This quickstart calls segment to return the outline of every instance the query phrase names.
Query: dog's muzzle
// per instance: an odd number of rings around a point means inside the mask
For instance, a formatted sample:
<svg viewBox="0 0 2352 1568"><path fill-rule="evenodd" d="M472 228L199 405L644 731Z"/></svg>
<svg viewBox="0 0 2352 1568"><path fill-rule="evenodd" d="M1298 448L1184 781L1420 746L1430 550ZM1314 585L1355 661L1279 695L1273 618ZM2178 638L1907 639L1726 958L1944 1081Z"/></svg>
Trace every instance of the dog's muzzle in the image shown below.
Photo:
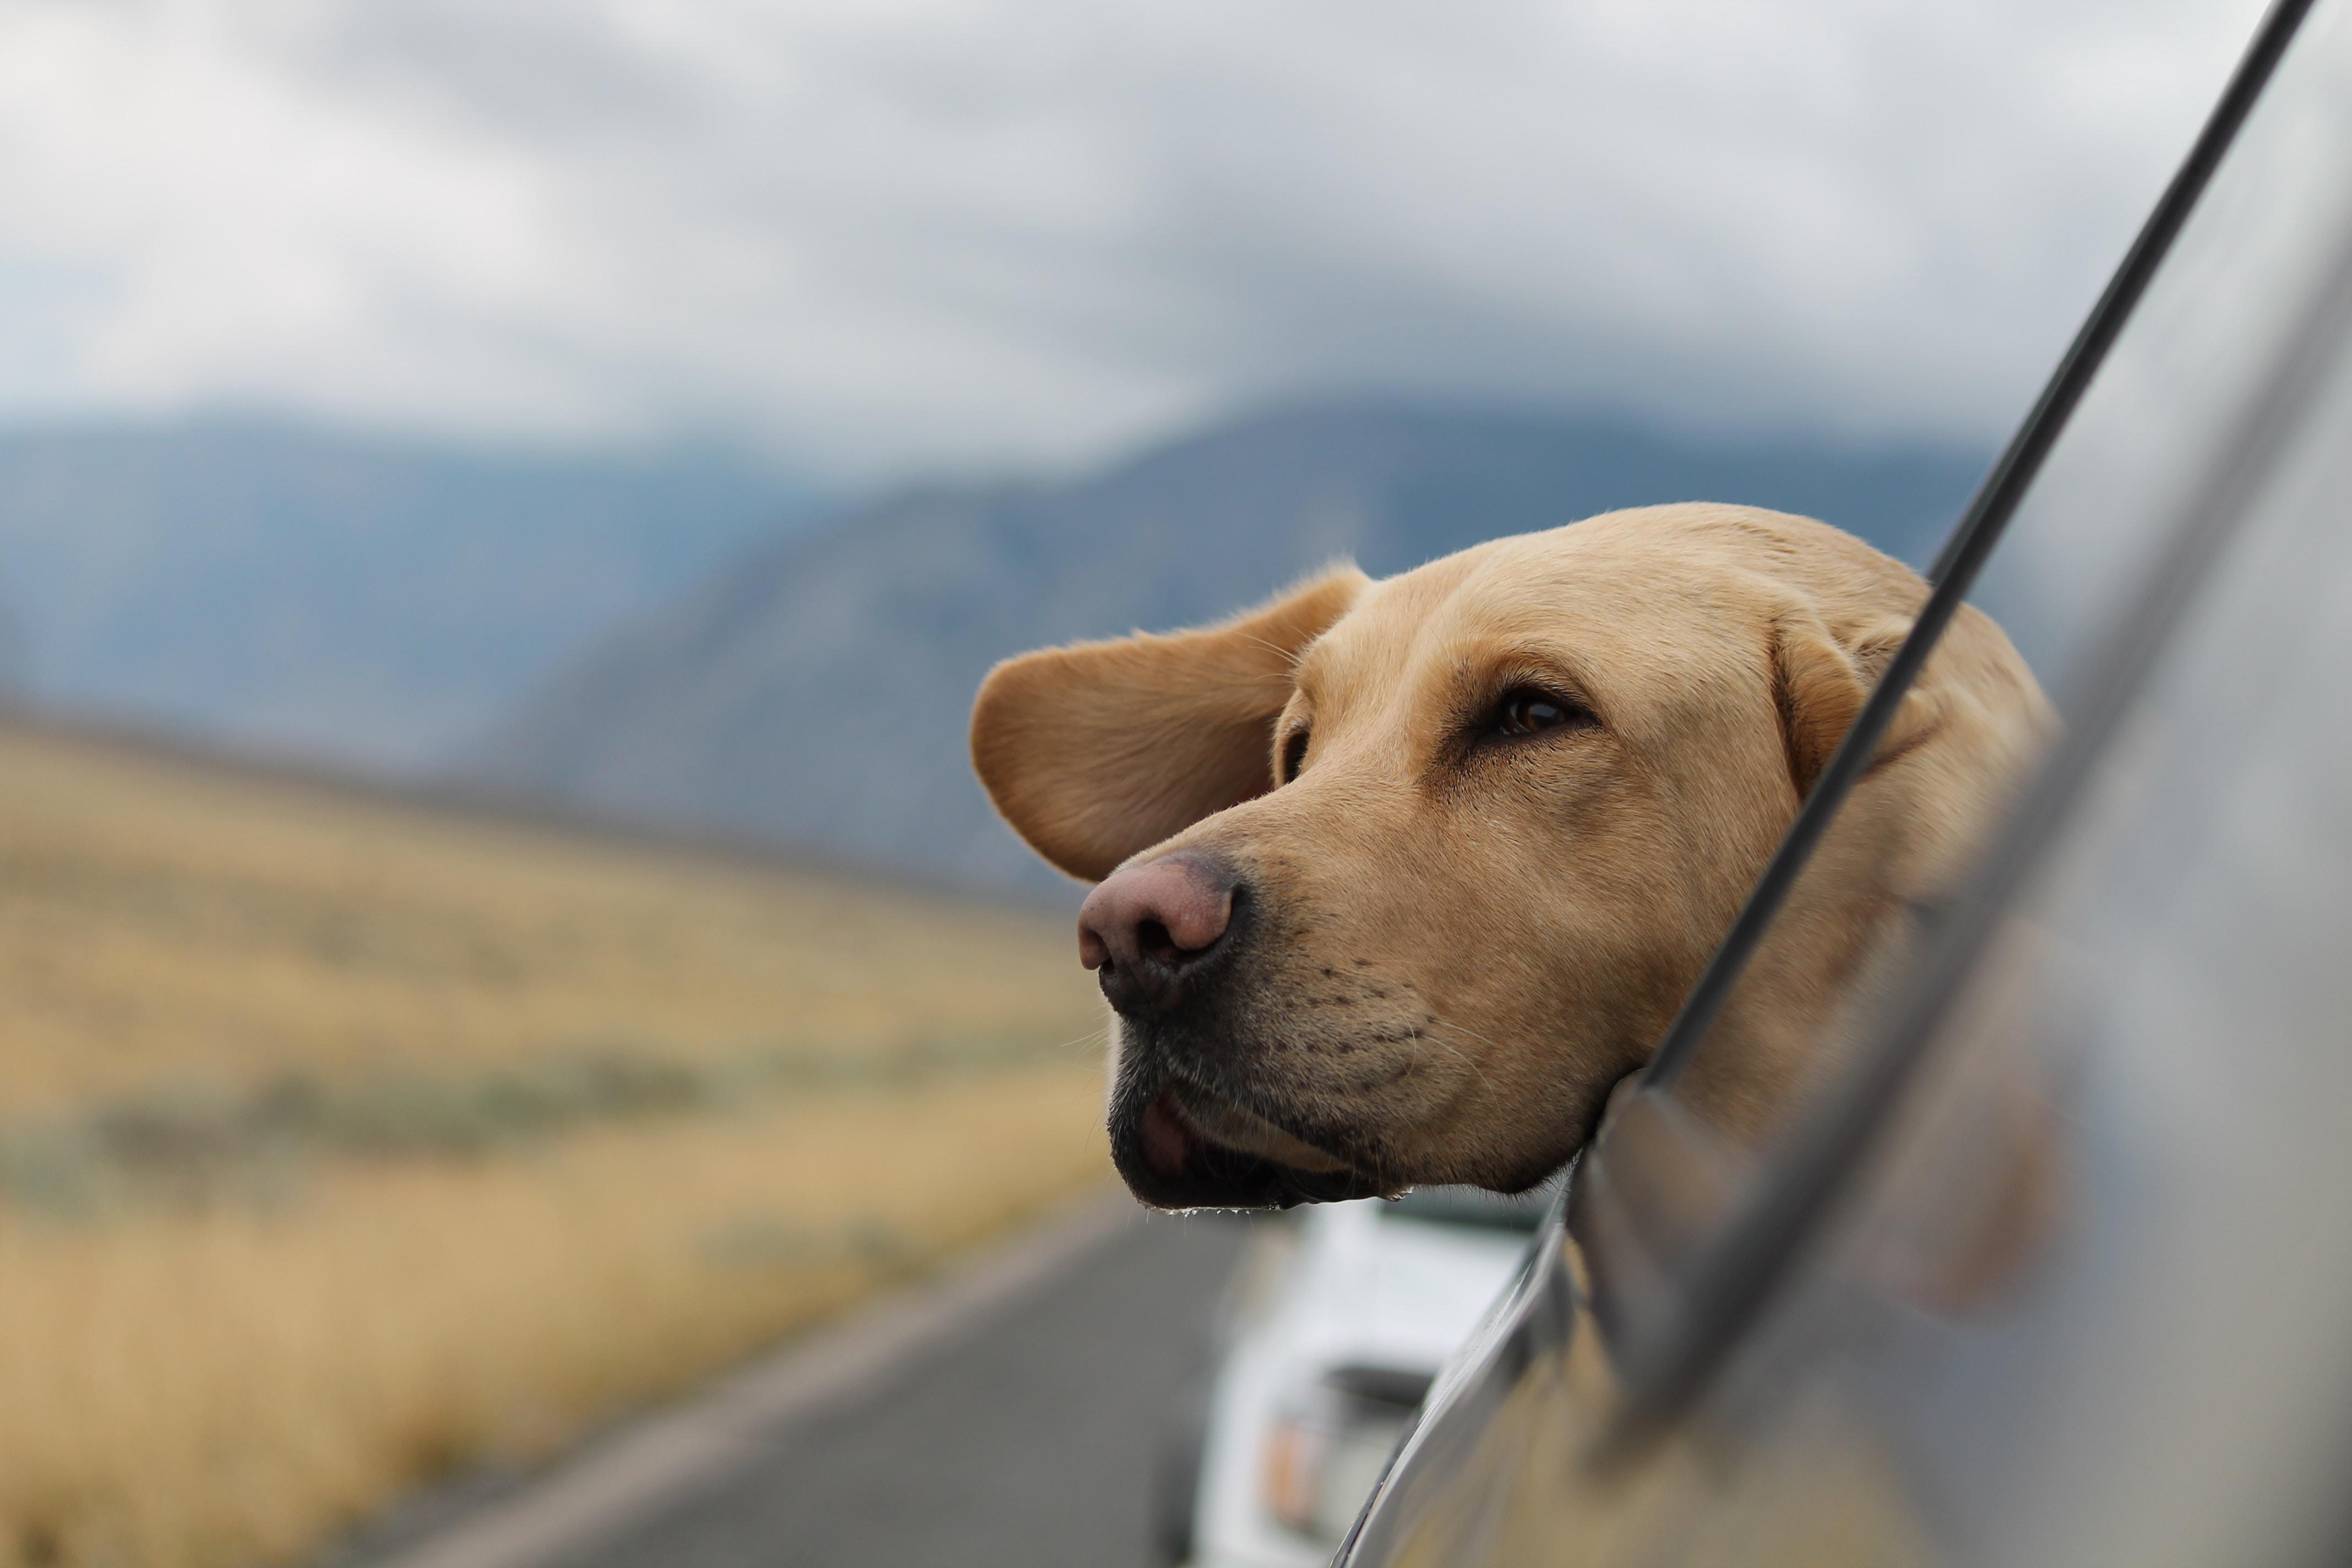
<svg viewBox="0 0 2352 1568"><path fill-rule="evenodd" d="M1124 1037L1108 1124L1114 1161L1130 1189L1145 1203L1170 1209L1270 1207L1372 1195L1381 1189L1339 1159L1223 1092L1250 1070L1234 1047L1234 988L1260 917L1253 889L1227 861L1202 851L1185 850L1118 870L1094 889L1079 913L1081 955L1121 1019Z"/></svg>

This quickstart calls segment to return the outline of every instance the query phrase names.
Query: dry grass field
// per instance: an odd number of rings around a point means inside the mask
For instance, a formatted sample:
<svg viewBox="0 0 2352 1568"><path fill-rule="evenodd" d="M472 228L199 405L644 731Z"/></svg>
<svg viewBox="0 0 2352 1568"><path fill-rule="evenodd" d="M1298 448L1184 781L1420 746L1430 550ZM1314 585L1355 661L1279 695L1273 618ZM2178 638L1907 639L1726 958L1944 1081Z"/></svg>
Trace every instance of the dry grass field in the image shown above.
<svg viewBox="0 0 2352 1568"><path fill-rule="evenodd" d="M0 1564L168 1568L299 1562L347 1522L453 1466L536 1458L1102 1175L1097 1013L1060 918L392 802L23 728L0 727Z"/></svg>

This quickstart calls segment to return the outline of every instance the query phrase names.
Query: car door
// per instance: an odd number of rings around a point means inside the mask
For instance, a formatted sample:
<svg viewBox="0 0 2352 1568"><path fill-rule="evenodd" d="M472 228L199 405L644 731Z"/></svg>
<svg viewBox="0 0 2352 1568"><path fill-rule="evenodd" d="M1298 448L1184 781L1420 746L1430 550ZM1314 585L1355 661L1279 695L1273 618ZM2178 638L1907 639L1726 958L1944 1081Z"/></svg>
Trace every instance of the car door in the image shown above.
<svg viewBox="0 0 2352 1568"><path fill-rule="evenodd" d="M1616 1104L1519 1279L1444 1375L1339 1560L1349 1565L1692 1563L2284 1563L2340 1554L2348 1519L2336 1485L2352 1443L2352 0L2278 5L2133 253L1937 563L1936 596L1640 1087ZM1721 1048L1748 984L1801 912L1837 897L1867 844L1840 813L1941 623L1966 599L2002 620L2054 700L2063 726L1953 897L1882 913L1850 994L1813 1042L1835 1070L1760 1146L1727 1144L1683 1099L1682 1066Z"/></svg>

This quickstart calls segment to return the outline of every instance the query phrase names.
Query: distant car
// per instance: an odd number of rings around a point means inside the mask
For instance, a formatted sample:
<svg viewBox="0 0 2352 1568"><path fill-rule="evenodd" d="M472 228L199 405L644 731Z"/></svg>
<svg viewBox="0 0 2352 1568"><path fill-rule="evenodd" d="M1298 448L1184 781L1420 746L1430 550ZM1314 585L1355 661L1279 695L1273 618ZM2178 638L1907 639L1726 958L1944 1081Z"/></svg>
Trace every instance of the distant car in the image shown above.
<svg viewBox="0 0 2352 1568"><path fill-rule="evenodd" d="M1459 1347L1523 1264L1549 1194L1507 1199L1469 1190L1420 1189L1394 1201L1369 1200L1313 1206L1265 1225L1245 1253L1229 1291L1217 1359L1195 1411L1172 1438L1162 1500L1161 1562L1202 1568L1320 1568L1338 1548L1414 1416L1436 1371Z"/></svg>

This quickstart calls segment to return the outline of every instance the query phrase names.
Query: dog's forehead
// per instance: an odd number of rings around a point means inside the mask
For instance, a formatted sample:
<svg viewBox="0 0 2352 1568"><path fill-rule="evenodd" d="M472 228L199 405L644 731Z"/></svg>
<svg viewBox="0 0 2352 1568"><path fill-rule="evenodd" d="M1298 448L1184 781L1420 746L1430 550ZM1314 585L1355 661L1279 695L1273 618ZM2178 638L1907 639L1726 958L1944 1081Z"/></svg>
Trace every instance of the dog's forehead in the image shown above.
<svg viewBox="0 0 2352 1568"><path fill-rule="evenodd" d="M1365 689L1392 688L1420 668L1450 669L1479 656L1545 647L1602 657L1653 635L1657 616L1707 574L1708 562L1665 547L1666 541L1598 525L1604 518L1545 532L1492 541L1372 584L1348 612L1307 649L1298 668L1298 687L1312 699L1326 700Z"/></svg>

